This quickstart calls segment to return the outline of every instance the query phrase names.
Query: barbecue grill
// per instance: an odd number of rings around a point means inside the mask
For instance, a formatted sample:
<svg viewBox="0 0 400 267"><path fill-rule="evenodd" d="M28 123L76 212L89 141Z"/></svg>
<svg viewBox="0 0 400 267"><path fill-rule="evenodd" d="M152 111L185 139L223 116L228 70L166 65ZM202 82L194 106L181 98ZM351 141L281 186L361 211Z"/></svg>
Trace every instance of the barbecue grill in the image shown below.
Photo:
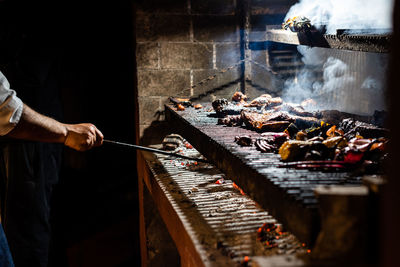
<svg viewBox="0 0 400 267"><path fill-rule="evenodd" d="M253 98L257 96L256 92L264 92L267 86L255 78L254 72L262 72L272 80L273 88L269 87L268 93L279 95L283 85L282 80L294 79L304 65L297 50L298 45L328 49L339 51L350 51L356 55L365 55L359 53L372 53L384 55L390 52L392 35L385 30L354 30L340 29L334 34L326 34L317 30L306 32L295 32L269 27L264 30L262 38L253 38L249 14L249 1L239 1L241 5L240 19L241 17L240 59L237 63L218 72L183 90L177 96L183 96L202 106L201 110L193 107L179 108L173 103L165 105L165 116L171 131L181 135L206 158L222 171L225 175L242 189L244 193L272 215L302 242L319 253L322 260L344 256L357 262L376 261L377 242L370 242L365 247L367 230L371 240L377 240L376 233L369 231L377 226L376 216L377 210L377 202L385 176L379 175L366 175L346 169L312 169L299 166L287 167L277 153L263 153L257 150L255 146L240 146L235 141L235 136L248 136L254 139L261 137L260 133L245 127L230 127L218 124L218 116L211 105L211 101L206 101L210 93L209 90L193 96L193 90L234 68L240 69L240 85L238 90L249 95ZM348 222L353 225L346 228L339 225L332 231L334 215L338 217L335 222ZM337 236L341 230L354 233L348 242L343 236ZM260 51L265 52L266 64L255 61ZM319 96L319 98L338 98L330 92ZM323 244L327 240L333 241L329 248ZM316 76L322 76L321 70L313 70ZM335 213L335 209L341 209L341 213Z"/></svg>

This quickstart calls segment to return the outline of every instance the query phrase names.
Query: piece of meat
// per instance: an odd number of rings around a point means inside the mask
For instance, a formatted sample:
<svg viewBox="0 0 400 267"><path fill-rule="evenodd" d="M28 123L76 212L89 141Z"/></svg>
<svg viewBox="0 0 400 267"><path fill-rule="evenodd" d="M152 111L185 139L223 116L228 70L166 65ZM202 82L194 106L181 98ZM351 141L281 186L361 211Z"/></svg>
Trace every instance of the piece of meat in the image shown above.
<svg viewBox="0 0 400 267"><path fill-rule="evenodd" d="M268 94L264 94L260 96L251 101L249 104L245 105L245 106L249 107L253 107L262 106L268 105L269 101L272 97L272 96Z"/></svg>
<svg viewBox="0 0 400 267"><path fill-rule="evenodd" d="M249 104L243 105L246 107L271 107L276 106L282 104L283 100L279 97L272 97L272 96L268 94L264 94L260 96L251 101Z"/></svg>
<svg viewBox="0 0 400 267"><path fill-rule="evenodd" d="M378 127L371 124L359 121L349 118L345 119L343 119L341 123L339 125L339 129L343 130L344 131L344 135L347 139L351 139L357 135L361 135L364 138L371 138L386 137L390 134L388 129Z"/></svg>
<svg viewBox="0 0 400 267"><path fill-rule="evenodd" d="M171 134L164 137L164 138L162 142L163 150L167 150L171 151L176 149L184 144L184 140L183 137L177 134Z"/></svg>
<svg viewBox="0 0 400 267"><path fill-rule="evenodd" d="M290 113L291 114L304 117L313 117L314 115L314 113L305 111L303 107L302 106L290 103L284 103L281 105L277 106L273 108L273 110L278 111L285 111Z"/></svg>
<svg viewBox="0 0 400 267"><path fill-rule="evenodd" d="M194 107L196 109L200 109L204 107L200 104L195 104Z"/></svg>
<svg viewBox="0 0 400 267"><path fill-rule="evenodd" d="M243 146L251 146L253 142L251 137L247 135L242 135L244 136L237 136L235 137L235 141L238 145Z"/></svg>
<svg viewBox="0 0 400 267"><path fill-rule="evenodd" d="M287 134L283 133L270 132L266 132L261 134L262 137L258 138L255 142L255 145L259 151L264 152L276 152L282 144L288 140L289 139Z"/></svg>
<svg viewBox="0 0 400 267"><path fill-rule="evenodd" d="M294 121L294 123L298 129L306 129L316 125L320 125L321 122L322 121L314 117L305 117L293 115L291 117Z"/></svg>
<svg viewBox="0 0 400 267"><path fill-rule="evenodd" d="M227 100L223 98L224 99L218 99L212 102L212 106L214 110L218 113L221 113L226 105L228 105L228 101Z"/></svg>
<svg viewBox="0 0 400 267"><path fill-rule="evenodd" d="M242 119L246 126L252 129L263 132L267 131L278 132L284 131L289 125L293 121L287 113L279 112L270 113L262 114L255 112L249 112L242 109L241 115Z"/></svg>
<svg viewBox="0 0 400 267"><path fill-rule="evenodd" d="M172 102L175 106L176 104L176 106L180 104L181 105L185 106L186 107L192 106L192 103L191 103L189 98L177 98L171 97L169 98L170 102Z"/></svg>
<svg viewBox="0 0 400 267"><path fill-rule="evenodd" d="M241 92L238 91L237 93L236 91L232 97L232 101L239 102L245 102L243 101L247 100L247 96Z"/></svg>
<svg viewBox="0 0 400 267"><path fill-rule="evenodd" d="M315 113L315 117L321 120L331 124L333 125L337 125L342 122L341 121L345 119L350 118L353 120L362 122L369 123L373 120L373 116L366 116L348 113L347 112L343 112L336 110L324 110Z"/></svg>
<svg viewBox="0 0 400 267"><path fill-rule="evenodd" d="M218 124L222 125L231 126L240 126L244 123L243 122L241 115L230 115L223 118L219 118L218 120Z"/></svg>
<svg viewBox="0 0 400 267"><path fill-rule="evenodd" d="M259 138L255 141L255 145L257 149L258 150L262 152L275 152L277 147L271 144L270 144L266 138Z"/></svg>

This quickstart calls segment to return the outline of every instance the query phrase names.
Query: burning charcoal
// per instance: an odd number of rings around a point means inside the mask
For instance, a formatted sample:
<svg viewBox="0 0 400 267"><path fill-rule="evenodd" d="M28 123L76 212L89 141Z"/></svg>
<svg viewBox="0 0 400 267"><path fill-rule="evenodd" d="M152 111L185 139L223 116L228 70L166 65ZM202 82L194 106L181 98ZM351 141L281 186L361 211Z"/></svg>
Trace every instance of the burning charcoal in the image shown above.
<svg viewBox="0 0 400 267"><path fill-rule="evenodd" d="M196 109L200 109L204 107L200 104L195 104L194 107Z"/></svg>
<svg viewBox="0 0 400 267"><path fill-rule="evenodd" d="M238 145L243 146L251 146L252 144L252 138L250 136L244 135L242 136L237 136L235 137L235 141Z"/></svg>
<svg viewBox="0 0 400 267"><path fill-rule="evenodd" d="M241 116L242 115L230 115L224 118L219 118L218 120L218 124L222 125L231 126L241 126L243 123Z"/></svg>
<svg viewBox="0 0 400 267"><path fill-rule="evenodd" d="M224 106L228 105L228 101L225 99L218 99L214 101L213 100L212 105L213 109L218 113L222 112L224 108Z"/></svg>
<svg viewBox="0 0 400 267"><path fill-rule="evenodd" d="M233 96L232 97L232 101L237 102L245 102L243 101L247 100L247 96L241 92L235 92Z"/></svg>

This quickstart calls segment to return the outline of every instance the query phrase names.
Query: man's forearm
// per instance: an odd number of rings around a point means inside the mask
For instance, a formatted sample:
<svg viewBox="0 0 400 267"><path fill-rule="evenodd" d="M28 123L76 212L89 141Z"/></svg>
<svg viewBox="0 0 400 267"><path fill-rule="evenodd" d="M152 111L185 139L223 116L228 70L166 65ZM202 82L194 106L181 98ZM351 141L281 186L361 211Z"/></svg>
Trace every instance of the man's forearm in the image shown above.
<svg viewBox="0 0 400 267"><path fill-rule="evenodd" d="M68 134L68 130L66 125L46 116L42 115L31 109L31 108L24 104L23 111L19 122L11 132L9 132L8 136L13 138L22 139L45 142L64 143Z"/></svg>

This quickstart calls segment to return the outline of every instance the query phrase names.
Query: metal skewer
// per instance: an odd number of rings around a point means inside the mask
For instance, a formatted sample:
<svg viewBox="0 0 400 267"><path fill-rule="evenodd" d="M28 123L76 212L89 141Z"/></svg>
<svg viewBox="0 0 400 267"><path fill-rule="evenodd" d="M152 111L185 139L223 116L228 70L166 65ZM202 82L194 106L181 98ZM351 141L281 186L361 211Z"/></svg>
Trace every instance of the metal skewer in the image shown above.
<svg viewBox="0 0 400 267"><path fill-rule="evenodd" d="M182 158L184 159L196 161L206 163L210 163L207 160L198 158L194 158L182 155L177 153L169 152L162 150L146 147L137 145L120 142L109 140L103 139L103 143L107 143L129 147L140 150L147 151L155 153L162 154L174 157Z"/></svg>

